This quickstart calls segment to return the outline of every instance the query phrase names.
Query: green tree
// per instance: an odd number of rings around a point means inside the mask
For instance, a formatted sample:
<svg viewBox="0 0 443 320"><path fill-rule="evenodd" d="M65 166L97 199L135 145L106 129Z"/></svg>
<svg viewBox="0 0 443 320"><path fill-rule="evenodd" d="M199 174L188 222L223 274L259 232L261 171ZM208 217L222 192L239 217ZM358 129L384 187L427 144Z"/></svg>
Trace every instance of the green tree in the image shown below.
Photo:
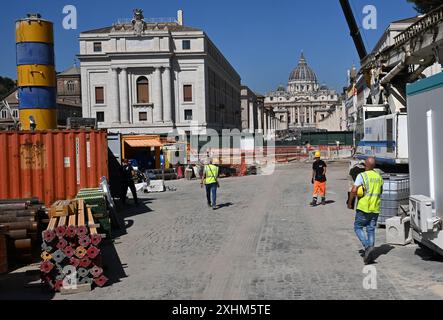
<svg viewBox="0 0 443 320"><path fill-rule="evenodd" d="M408 2L413 3L415 4L415 8L418 12L423 14L427 13L443 4L441 0L407 0Z"/></svg>
<svg viewBox="0 0 443 320"><path fill-rule="evenodd" d="M2 97L12 90L15 86L15 81L7 77L1 77L0 75L0 98Z"/></svg>

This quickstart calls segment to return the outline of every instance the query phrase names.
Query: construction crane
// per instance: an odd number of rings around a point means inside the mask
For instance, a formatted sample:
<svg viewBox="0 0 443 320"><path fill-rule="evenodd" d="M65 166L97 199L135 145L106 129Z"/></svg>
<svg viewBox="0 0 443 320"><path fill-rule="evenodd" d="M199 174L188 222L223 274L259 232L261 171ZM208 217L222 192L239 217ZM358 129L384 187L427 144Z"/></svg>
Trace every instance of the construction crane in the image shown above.
<svg viewBox="0 0 443 320"><path fill-rule="evenodd" d="M350 34L354 41L354 43L357 49L360 59L361 60L363 60L367 55L367 51L365 46L359 29L353 13L352 9L348 0L340 0L340 3L346 19L350 29L351 34Z"/></svg>

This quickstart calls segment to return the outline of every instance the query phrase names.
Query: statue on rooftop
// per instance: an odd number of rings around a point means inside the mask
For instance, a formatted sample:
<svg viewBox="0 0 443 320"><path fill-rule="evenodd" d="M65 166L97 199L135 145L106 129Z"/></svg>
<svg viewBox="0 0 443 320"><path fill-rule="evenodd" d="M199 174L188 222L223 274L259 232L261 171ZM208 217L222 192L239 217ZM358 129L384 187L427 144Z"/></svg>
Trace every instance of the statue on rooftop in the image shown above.
<svg viewBox="0 0 443 320"><path fill-rule="evenodd" d="M146 24L144 20L143 11L142 9L134 9L133 12L134 16L131 22L132 22L134 33L135 33L140 36L143 32L145 29L145 24Z"/></svg>

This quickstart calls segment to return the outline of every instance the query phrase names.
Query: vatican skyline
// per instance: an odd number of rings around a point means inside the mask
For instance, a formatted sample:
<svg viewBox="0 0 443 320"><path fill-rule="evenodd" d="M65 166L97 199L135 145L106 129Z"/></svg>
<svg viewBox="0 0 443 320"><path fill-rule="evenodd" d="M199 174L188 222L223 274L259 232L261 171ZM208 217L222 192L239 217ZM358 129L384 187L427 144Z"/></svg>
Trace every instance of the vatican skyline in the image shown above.
<svg viewBox="0 0 443 320"><path fill-rule="evenodd" d="M289 71L297 65L302 50L309 59L310 65L316 71L320 85L324 83L339 91L346 83L346 71L354 64L358 67L359 61L344 18L338 4L332 1L316 1L305 3L283 0L273 3L262 1L243 1L239 3L232 1L226 1L223 6L199 0L188 2L173 0L152 4L134 2L130 3L111 0L107 6L106 14L97 15L105 1L90 2L79 0L71 2L78 9L78 30L66 30L62 29L63 12L63 4L32 2L20 0L13 3L5 3L5 9L0 14L0 27L4 34L3 49L0 53L0 71L3 76L16 78L15 64L14 21L30 12L39 12L46 18L55 22L55 46L57 71L62 71L72 66L79 51L77 38L80 32L124 18L130 18L126 13L138 6L144 7L146 17L161 17L174 16L178 8L184 10L185 25L204 29L217 44L241 76L242 82L255 91L264 94L274 90L280 85L286 85ZM376 0L372 2L378 9L378 29L362 32L369 51L373 47L389 22L415 15L412 5L403 0L388 1ZM357 18L361 19L363 15L361 11L367 1L357 0L353 2ZM318 4L321 2L323 10L318 11Z"/></svg>

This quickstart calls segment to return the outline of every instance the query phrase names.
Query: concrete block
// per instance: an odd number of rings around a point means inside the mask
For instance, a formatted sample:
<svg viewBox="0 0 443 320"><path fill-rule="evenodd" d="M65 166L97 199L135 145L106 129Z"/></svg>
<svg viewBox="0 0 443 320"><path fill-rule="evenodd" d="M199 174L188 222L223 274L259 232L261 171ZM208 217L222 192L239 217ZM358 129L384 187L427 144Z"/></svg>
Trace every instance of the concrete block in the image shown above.
<svg viewBox="0 0 443 320"><path fill-rule="evenodd" d="M144 181L143 183L139 183L135 184L136 190L138 192L142 190L146 190L146 184ZM128 187L127 197L128 195L128 197L132 195L132 193L130 189Z"/></svg>
<svg viewBox="0 0 443 320"><path fill-rule="evenodd" d="M394 245L401 245L403 246L412 243L412 236L410 220L408 219L403 219L397 216L386 220L386 243Z"/></svg>
<svg viewBox="0 0 443 320"><path fill-rule="evenodd" d="M152 193L159 192L164 192L165 190L164 180L151 180L149 186L147 186L148 193L149 192L154 192Z"/></svg>

